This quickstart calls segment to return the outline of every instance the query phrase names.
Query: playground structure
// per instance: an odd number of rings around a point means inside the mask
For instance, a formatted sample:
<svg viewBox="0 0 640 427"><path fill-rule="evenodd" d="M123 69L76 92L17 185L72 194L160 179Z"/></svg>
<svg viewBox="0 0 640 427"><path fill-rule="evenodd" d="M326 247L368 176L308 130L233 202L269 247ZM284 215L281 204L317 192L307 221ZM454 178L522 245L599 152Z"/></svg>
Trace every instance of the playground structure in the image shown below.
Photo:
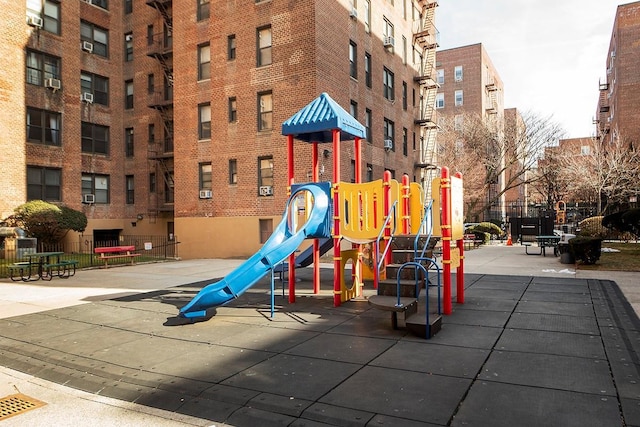
<svg viewBox="0 0 640 427"><path fill-rule="evenodd" d="M282 133L287 136L288 184L290 195L281 222L260 250L223 279L204 288L179 312L182 317L191 318L205 317L207 309L225 304L236 298L267 274L271 273L271 304L273 316L275 271L288 274L288 302L296 303L296 251L305 239L314 239L305 260L313 260L313 293L320 292L320 266L321 246L328 250L326 239L333 239L334 283L334 306L361 295L364 279L372 279L374 288L378 288L383 279L397 281L398 293L388 303L372 305L392 312L392 324L397 327L397 312L416 311L421 286L425 286L426 302L428 306L428 273L431 268L437 270L437 319L430 323L427 307L424 333L427 339L439 329L440 313L451 314L451 268L457 268L457 303L464 303L462 181L461 176L449 177L447 168L442 168L442 176L433 182L433 195L426 195L419 183L411 183L406 175L398 183L387 170L382 180L361 183L361 140L365 135L365 128L324 93L282 124ZM312 182L298 184L294 182L294 138L312 144ZM395 236L414 236L411 259L398 268L397 278L387 277L386 267L393 263L391 244ZM355 158L355 183L340 182L340 142L353 139ZM319 182L319 143L333 143L333 182ZM410 301L400 295L401 271L406 268L413 271L414 290ZM442 273L430 250L438 239L442 240ZM369 263L362 263L365 244L370 252ZM345 269L348 263L352 264L349 286L345 275ZM342 240L351 242L351 249L341 250ZM440 301L440 275L443 279L443 307ZM432 196L433 203L427 203L428 196Z"/></svg>

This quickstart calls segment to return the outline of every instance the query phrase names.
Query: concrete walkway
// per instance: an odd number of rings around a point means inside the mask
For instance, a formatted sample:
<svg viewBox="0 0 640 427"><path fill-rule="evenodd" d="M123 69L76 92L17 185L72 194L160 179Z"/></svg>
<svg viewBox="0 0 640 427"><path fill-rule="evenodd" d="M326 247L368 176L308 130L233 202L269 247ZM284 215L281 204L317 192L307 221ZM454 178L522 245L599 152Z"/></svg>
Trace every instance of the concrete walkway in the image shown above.
<svg viewBox="0 0 640 427"><path fill-rule="evenodd" d="M370 308L365 300L355 300L333 308L331 268L323 268L323 292L312 295L309 270L299 270L298 299L294 305L278 296L275 318L269 318L268 280L264 280L231 305L217 309L209 321L188 324L174 316L202 285L233 270L240 260L197 260L80 271L71 279L26 284L0 281L0 398L19 393L47 404L3 420L2 426L30 426L197 425L312 425L420 425L565 426L640 425L640 381L637 273L575 271L552 257L526 256L522 247L489 246L466 252L466 304L454 304L454 314L443 319L443 329L429 341L392 329L388 314Z"/></svg>

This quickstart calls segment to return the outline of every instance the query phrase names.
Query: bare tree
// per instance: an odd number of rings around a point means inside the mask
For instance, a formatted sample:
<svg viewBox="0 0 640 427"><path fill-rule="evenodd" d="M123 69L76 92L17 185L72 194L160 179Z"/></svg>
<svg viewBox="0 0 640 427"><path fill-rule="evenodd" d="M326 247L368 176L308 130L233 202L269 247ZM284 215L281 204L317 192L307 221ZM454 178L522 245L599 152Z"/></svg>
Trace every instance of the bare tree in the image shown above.
<svg viewBox="0 0 640 427"><path fill-rule="evenodd" d="M441 117L440 123L440 131L438 135L439 163L462 173L465 178L465 210L468 218L477 218L483 213L487 216L493 207L499 206L506 193L510 190L542 180L545 175L536 174L538 161L544 153L544 148L557 143L564 135L564 130L549 117L543 117L530 112L521 115L513 108L505 117L468 114Z"/></svg>
<svg viewBox="0 0 640 427"><path fill-rule="evenodd" d="M624 142L623 138L619 138L604 146L601 142L595 142L587 152L583 152L579 156L565 155L562 161L562 173L569 178L568 190L584 200L592 200L596 202L598 215L605 213L609 206L617 204L627 204L631 196L637 196L640 191L640 152Z"/></svg>

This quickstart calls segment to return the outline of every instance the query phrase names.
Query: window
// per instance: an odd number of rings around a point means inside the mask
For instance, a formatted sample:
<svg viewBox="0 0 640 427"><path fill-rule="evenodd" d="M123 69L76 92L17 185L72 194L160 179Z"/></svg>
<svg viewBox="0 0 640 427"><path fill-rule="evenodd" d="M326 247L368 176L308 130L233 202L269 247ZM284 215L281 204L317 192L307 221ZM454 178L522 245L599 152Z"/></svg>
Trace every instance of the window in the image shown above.
<svg viewBox="0 0 640 427"><path fill-rule="evenodd" d="M93 93L93 102L99 104L107 106L109 105L108 82L108 78L89 73L83 72L81 75L81 93Z"/></svg>
<svg viewBox="0 0 640 427"><path fill-rule="evenodd" d="M61 146L61 114L56 112L27 107L27 115L26 119L27 131L27 141L40 144L56 146Z"/></svg>
<svg viewBox="0 0 640 427"><path fill-rule="evenodd" d="M444 93L437 93L436 98L436 108L439 109L444 108L445 104L444 99Z"/></svg>
<svg viewBox="0 0 640 427"><path fill-rule="evenodd" d="M402 86L402 106L404 111L406 111L408 107L408 98L407 100L408 94L408 88L407 83L403 81Z"/></svg>
<svg viewBox="0 0 640 427"><path fill-rule="evenodd" d="M257 30L257 67L268 65L272 63L272 36L271 27L269 26Z"/></svg>
<svg viewBox="0 0 640 427"><path fill-rule="evenodd" d="M373 165L368 163L367 162L366 169L366 182L370 182L373 181Z"/></svg>
<svg viewBox="0 0 640 427"><path fill-rule="evenodd" d="M258 130L260 131L271 130L273 123L273 111L272 92L266 92L258 94Z"/></svg>
<svg viewBox="0 0 640 427"><path fill-rule="evenodd" d="M210 0L196 0L197 2L197 17L198 21L209 19L210 15Z"/></svg>
<svg viewBox="0 0 640 427"><path fill-rule="evenodd" d="M357 121L358 113L358 103L352 100L350 102L350 113Z"/></svg>
<svg viewBox="0 0 640 427"><path fill-rule="evenodd" d="M351 167L350 170L351 179L350 181L351 183L355 183L356 181L356 161L353 159L351 159L350 162Z"/></svg>
<svg viewBox="0 0 640 427"><path fill-rule="evenodd" d="M463 67L461 66L456 66L454 69L454 80L457 82L459 82L463 80Z"/></svg>
<svg viewBox="0 0 640 427"><path fill-rule="evenodd" d="M125 156L128 157L133 157L134 155L134 129L132 128L129 128L125 129Z"/></svg>
<svg viewBox="0 0 640 427"><path fill-rule="evenodd" d="M370 109L366 109L365 112L365 122L366 140L370 143L372 143L372 112Z"/></svg>
<svg viewBox="0 0 640 427"><path fill-rule="evenodd" d="M133 60L133 35L132 33L128 33L126 34L125 35L125 62L129 62Z"/></svg>
<svg viewBox="0 0 640 427"><path fill-rule="evenodd" d="M168 171L164 173L164 203L173 203L175 199L175 190L174 171Z"/></svg>
<svg viewBox="0 0 640 427"><path fill-rule="evenodd" d="M463 91L461 90L456 90L454 94L455 98L455 106L462 106L463 104Z"/></svg>
<svg viewBox="0 0 640 427"><path fill-rule="evenodd" d="M405 36L402 36L402 60L403 64L407 64L407 40Z"/></svg>
<svg viewBox="0 0 640 427"><path fill-rule="evenodd" d="M445 80L444 78L445 74L444 73L444 69L439 69L435 72L437 72L437 83L440 84L444 84Z"/></svg>
<svg viewBox="0 0 640 427"><path fill-rule="evenodd" d="M109 203L109 185L110 177L107 175L102 175L86 173L83 173L81 179L82 195L89 194L93 194L95 197L95 203L100 203L104 204Z"/></svg>
<svg viewBox="0 0 640 427"><path fill-rule="evenodd" d="M134 106L134 88L133 81L129 80L125 82L125 109L132 109Z"/></svg>
<svg viewBox="0 0 640 427"><path fill-rule="evenodd" d="M370 34L371 28L371 4L370 0L365 0L364 3L364 19L365 31Z"/></svg>
<svg viewBox="0 0 640 427"><path fill-rule="evenodd" d="M154 43L154 27L152 24L147 26L147 44L148 46L152 46Z"/></svg>
<svg viewBox="0 0 640 427"><path fill-rule="evenodd" d="M154 74L148 74L147 83L147 93L151 95L154 94L155 90L155 78Z"/></svg>
<svg viewBox="0 0 640 427"><path fill-rule="evenodd" d="M81 139L82 153L109 154L109 129L108 127L86 122L82 122L81 127Z"/></svg>
<svg viewBox="0 0 640 427"><path fill-rule="evenodd" d="M394 99L394 73L389 70L385 67L383 70L383 96L387 99L393 101Z"/></svg>
<svg viewBox="0 0 640 427"><path fill-rule="evenodd" d="M273 232L273 220L271 219L259 219L260 241L261 244L265 243L269 238Z"/></svg>
<svg viewBox="0 0 640 427"><path fill-rule="evenodd" d="M134 176L132 175L126 175L125 178L125 203L128 204L133 204L135 203L134 184Z"/></svg>
<svg viewBox="0 0 640 427"><path fill-rule="evenodd" d="M199 190L212 190L212 164L209 162L205 163L199 163Z"/></svg>
<svg viewBox="0 0 640 427"><path fill-rule="evenodd" d="M350 41L349 48L350 73L350 76L355 79L357 79L357 45L352 41Z"/></svg>
<svg viewBox="0 0 640 427"><path fill-rule="evenodd" d="M403 155L406 156L408 155L408 130L405 128L403 128L402 133L402 139L403 137L402 143Z"/></svg>
<svg viewBox="0 0 640 427"><path fill-rule="evenodd" d="M236 59L236 35L234 34L228 36L227 41L228 60L232 60Z"/></svg>
<svg viewBox="0 0 640 427"><path fill-rule="evenodd" d="M28 16L35 16L41 18L43 21L43 30L56 34L60 34L60 3L52 0L27 0L27 12Z"/></svg>
<svg viewBox="0 0 640 427"><path fill-rule="evenodd" d="M393 38L394 36L394 27L392 23L386 18L384 18L383 21L383 35L386 39L388 37Z"/></svg>
<svg viewBox="0 0 640 427"><path fill-rule="evenodd" d="M274 167L273 159L270 155L269 157L262 157L258 158L258 187L270 187L271 191L273 189L273 185ZM266 191L258 191L260 196L272 195L272 191L269 195Z"/></svg>
<svg viewBox="0 0 640 427"><path fill-rule="evenodd" d="M210 103L198 105L199 114L198 115L198 136L200 140L209 139L211 138L211 108Z"/></svg>
<svg viewBox="0 0 640 427"><path fill-rule="evenodd" d="M124 3L125 14L131 14L133 11L133 0L125 0Z"/></svg>
<svg viewBox="0 0 640 427"><path fill-rule="evenodd" d="M62 170L55 168L49 168L37 166L27 166L27 200L61 201L61 182Z"/></svg>
<svg viewBox="0 0 640 427"><path fill-rule="evenodd" d="M394 134L394 122L386 118L384 118L384 139L385 141L390 140L391 142L391 151L395 151Z"/></svg>
<svg viewBox="0 0 640 427"><path fill-rule="evenodd" d="M153 124L149 124L148 127L148 143L154 143L155 141L155 125Z"/></svg>
<svg viewBox="0 0 640 427"><path fill-rule="evenodd" d="M415 152L416 148L416 134L414 130L412 133L412 148Z"/></svg>
<svg viewBox="0 0 640 427"><path fill-rule="evenodd" d="M149 176L149 192L151 193L155 193L156 191L156 174L154 173L150 173Z"/></svg>
<svg viewBox="0 0 640 427"><path fill-rule="evenodd" d="M462 131L463 129L463 115L458 115L460 114L454 116L454 130L458 131Z"/></svg>
<svg viewBox="0 0 640 427"><path fill-rule="evenodd" d="M80 33L81 41L86 41L93 44L93 48L92 53L105 57L108 57L108 31L85 21L81 21Z"/></svg>
<svg viewBox="0 0 640 427"><path fill-rule="evenodd" d="M368 88L372 88L372 80L371 69L372 65L371 60L372 59L370 54L369 53L365 53L365 61L364 65L365 73L365 83Z"/></svg>
<svg viewBox="0 0 640 427"><path fill-rule="evenodd" d="M60 79L60 58L59 58L42 53L29 50L28 49L26 59L26 83L42 86L45 80L51 78Z"/></svg>
<svg viewBox="0 0 640 427"><path fill-rule="evenodd" d="M108 10L108 0L88 0L87 2L94 5L106 10Z"/></svg>
<svg viewBox="0 0 640 427"><path fill-rule="evenodd" d="M230 97L228 100L228 118L229 122L237 122L237 102L236 97Z"/></svg>
<svg viewBox="0 0 640 427"><path fill-rule="evenodd" d="M229 184L237 184L238 180L237 164L237 160L235 159L230 159L229 162Z"/></svg>
<svg viewBox="0 0 640 427"><path fill-rule="evenodd" d="M203 80L210 79L210 46L208 43L203 45L198 46L198 80Z"/></svg>

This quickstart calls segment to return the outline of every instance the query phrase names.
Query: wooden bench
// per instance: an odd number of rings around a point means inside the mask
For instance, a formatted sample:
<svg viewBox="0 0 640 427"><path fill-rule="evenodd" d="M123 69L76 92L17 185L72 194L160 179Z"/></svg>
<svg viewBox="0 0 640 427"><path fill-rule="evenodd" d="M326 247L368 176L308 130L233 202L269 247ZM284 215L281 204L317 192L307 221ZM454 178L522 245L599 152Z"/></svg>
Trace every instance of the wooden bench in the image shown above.
<svg viewBox="0 0 640 427"><path fill-rule="evenodd" d="M108 268L108 260L116 258L131 258L131 265L134 265L135 258L142 255L139 253L133 253L135 250L135 246L116 246L114 247L99 247L94 249L94 253L98 254L100 255L99 260L104 262L104 268Z"/></svg>
<svg viewBox="0 0 640 427"><path fill-rule="evenodd" d="M477 238L475 234L465 234L463 238L464 238L464 242L465 250L470 250L473 245L474 249L480 246L483 242L482 240Z"/></svg>

